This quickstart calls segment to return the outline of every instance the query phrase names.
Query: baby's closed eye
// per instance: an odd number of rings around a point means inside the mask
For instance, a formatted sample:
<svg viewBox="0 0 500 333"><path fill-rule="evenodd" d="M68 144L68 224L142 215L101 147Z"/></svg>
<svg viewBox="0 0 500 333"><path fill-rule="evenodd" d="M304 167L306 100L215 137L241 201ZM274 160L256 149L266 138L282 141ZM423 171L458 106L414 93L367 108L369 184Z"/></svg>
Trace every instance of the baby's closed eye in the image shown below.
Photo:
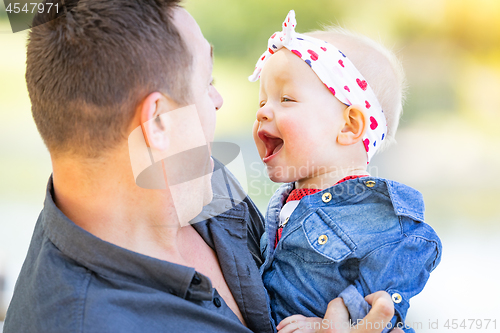
<svg viewBox="0 0 500 333"><path fill-rule="evenodd" d="M282 102L294 102L296 101L291 98L286 96L285 96L283 97L282 98Z"/></svg>

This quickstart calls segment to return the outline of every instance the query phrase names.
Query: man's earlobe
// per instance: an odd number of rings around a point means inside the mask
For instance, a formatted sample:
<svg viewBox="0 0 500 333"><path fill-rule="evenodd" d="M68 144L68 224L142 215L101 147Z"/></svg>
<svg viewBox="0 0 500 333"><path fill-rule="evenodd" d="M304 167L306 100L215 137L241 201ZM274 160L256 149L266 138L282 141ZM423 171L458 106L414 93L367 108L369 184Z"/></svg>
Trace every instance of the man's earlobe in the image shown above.
<svg viewBox="0 0 500 333"><path fill-rule="evenodd" d="M338 135L337 140L339 144L344 145L349 145L354 144L360 141L363 137L366 131L366 115L362 106L356 105L352 105L345 109L343 113L343 117L345 122L345 126L341 130Z"/></svg>

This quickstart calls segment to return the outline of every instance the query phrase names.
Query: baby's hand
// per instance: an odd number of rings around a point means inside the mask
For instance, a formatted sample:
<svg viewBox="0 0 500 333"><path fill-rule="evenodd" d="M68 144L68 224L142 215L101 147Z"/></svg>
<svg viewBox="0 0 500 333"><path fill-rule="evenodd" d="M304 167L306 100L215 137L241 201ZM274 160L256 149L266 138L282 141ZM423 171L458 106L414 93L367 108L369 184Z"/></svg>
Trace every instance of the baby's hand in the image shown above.
<svg viewBox="0 0 500 333"><path fill-rule="evenodd" d="M284 319L279 323L277 327L278 333L289 333L293 332L298 333L315 333L320 331L322 320L322 318L314 317L306 317L302 315L294 315Z"/></svg>

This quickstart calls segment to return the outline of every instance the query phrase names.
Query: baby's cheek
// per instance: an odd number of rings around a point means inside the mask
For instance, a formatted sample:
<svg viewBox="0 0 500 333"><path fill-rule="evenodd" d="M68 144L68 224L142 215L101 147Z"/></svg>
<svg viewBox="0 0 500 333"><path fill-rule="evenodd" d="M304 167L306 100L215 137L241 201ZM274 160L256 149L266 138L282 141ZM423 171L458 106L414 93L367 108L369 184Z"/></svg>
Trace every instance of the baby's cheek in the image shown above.
<svg viewBox="0 0 500 333"><path fill-rule="evenodd" d="M288 119L283 121L282 126L280 130L285 140L287 146L287 150L291 153L297 158L301 157L300 159L304 160L308 160L315 149L315 142L314 138L316 133L314 131L307 120L303 119L298 120L294 119L288 120Z"/></svg>
<svg viewBox="0 0 500 333"><path fill-rule="evenodd" d="M279 126L279 132L281 133L282 137L291 139L292 138L296 137L301 136L305 129L305 125L307 128L306 122L301 119L297 119L293 117L284 118L280 119Z"/></svg>

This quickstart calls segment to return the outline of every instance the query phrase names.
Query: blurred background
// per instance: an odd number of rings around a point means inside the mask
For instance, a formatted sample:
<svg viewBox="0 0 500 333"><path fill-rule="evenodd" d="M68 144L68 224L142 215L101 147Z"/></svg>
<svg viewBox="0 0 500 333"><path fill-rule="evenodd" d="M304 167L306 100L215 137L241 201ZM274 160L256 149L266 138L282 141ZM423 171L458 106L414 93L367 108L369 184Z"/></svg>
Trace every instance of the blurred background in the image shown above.
<svg viewBox="0 0 500 333"><path fill-rule="evenodd" d="M198 22L206 37L215 47L215 85L225 99L224 107L218 112L217 141L235 142L241 147L246 167L238 175L263 213L268 200L278 185L268 180L253 144L251 130L258 104L258 83L251 83L247 80L272 33L281 29L281 23L290 9L295 9L298 23L297 32L316 30L328 25L339 25L368 36L392 49L403 62L409 85L408 96L397 137L398 144L375 157L369 169L372 175L399 181L422 191L426 204L426 220L440 234L443 244L442 262L433 273L425 290L412 300L407 323L414 323L418 333L449 330L444 326L449 319L450 331L453 319L460 325L464 319L468 325L457 329L472 332L500 330L499 302L500 296L500 177L496 174L500 166L500 0L351 0L276 1L188 0L184 4ZM38 134L30 113L30 104L24 79L26 31L13 34L7 19L4 6L0 4L0 323L3 318L38 215L43 206L46 182L51 172L49 155ZM486 330L487 319L492 320Z"/></svg>

